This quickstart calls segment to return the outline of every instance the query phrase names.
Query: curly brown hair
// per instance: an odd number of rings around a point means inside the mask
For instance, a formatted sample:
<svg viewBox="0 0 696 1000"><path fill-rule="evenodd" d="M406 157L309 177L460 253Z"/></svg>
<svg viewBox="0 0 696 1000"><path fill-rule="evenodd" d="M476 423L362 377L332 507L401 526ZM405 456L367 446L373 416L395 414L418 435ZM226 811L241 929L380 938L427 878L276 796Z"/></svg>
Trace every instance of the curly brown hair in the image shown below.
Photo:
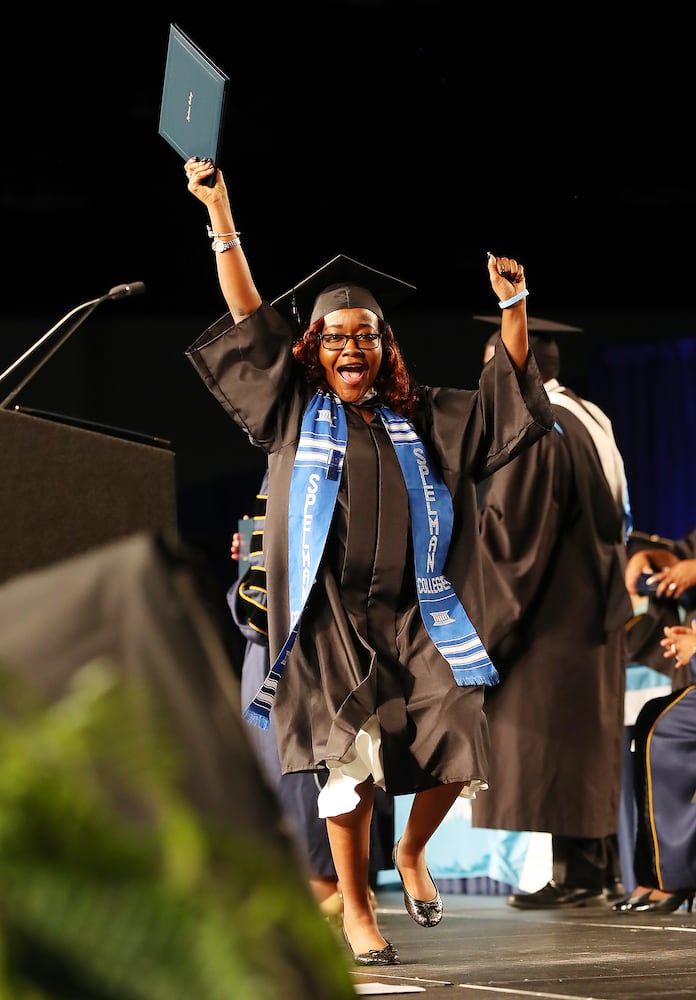
<svg viewBox="0 0 696 1000"><path fill-rule="evenodd" d="M382 361L373 385L381 401L396 413L408 417L415 413L419 405L419 397L417 389L405 363L391 327L386 321L379 320L379 329L382 336ZM320 341L319 336L324 327L323 316L309 327L300 339L293 343L292 352L296 360L305 367L307 381L316 388L326 392L330 391L319 356Z"/></svg>

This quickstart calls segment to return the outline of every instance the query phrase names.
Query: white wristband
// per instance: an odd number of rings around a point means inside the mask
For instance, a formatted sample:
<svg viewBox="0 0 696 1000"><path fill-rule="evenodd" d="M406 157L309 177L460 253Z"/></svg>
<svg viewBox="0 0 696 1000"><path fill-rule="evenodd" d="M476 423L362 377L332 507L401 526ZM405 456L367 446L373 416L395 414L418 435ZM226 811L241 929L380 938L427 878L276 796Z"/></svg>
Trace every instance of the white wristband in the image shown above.
<svg viewBox="0 0 696 1000"><path fill-rule="evenodd" d="M500 309L505 309L515 304L520 301L528 295L528 289L525 288L517 294L506 300L500 300L498 304Z"/></svg>

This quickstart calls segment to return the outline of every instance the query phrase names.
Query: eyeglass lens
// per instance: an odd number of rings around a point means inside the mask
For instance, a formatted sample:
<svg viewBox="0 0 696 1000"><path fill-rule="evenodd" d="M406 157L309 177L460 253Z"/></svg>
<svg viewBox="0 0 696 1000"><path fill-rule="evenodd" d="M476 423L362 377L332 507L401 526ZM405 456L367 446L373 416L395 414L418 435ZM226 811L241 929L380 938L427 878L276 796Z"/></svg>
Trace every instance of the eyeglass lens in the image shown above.
<svg viewBox="0 0 696 1000"><path fill-rule="evenodd" d="M349 340L353 340L357 347L363 350L369 350L376 349L379 345L382 334L376 333L367 333L363 334L352 335L336 334L321 334L322 345L329 350L340 350L344 348Z"/></svg>

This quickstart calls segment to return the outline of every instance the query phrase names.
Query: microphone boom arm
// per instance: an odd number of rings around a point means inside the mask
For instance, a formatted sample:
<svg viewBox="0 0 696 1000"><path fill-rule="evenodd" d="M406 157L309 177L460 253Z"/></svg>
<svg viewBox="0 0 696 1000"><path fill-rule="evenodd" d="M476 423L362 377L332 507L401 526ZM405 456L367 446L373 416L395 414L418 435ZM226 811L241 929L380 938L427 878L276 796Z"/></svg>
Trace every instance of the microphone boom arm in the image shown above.
<svg viewBox="0 0 696 1000"><path fill-rule="evenodd" d="M72 310L55 325L5 371L0 377L0 382L33 353L57 330L73 315L81 309L86 310L70 327L56 343L25 376L13 390L0 403L0 410L5 409L14 398L29 381L43 366L82 323L95 309L102 299L96 299L76 307Z"/></svg>
<svg viewBox="0 0 696 1000"><path fill-rule="evenodd" d="M66 341L72 334L91 314L101 302L111 299L117 299L136 294L142 294L145 290L145 286L141 281L117 286L111 289L107 294L80 304L72 309L44 334L20 357L13 362L0 376L0 383L27 359L74 315L83 311L64 334L9 394L0 403L0 410L5 409L8 405L28 382Z"/></svg>

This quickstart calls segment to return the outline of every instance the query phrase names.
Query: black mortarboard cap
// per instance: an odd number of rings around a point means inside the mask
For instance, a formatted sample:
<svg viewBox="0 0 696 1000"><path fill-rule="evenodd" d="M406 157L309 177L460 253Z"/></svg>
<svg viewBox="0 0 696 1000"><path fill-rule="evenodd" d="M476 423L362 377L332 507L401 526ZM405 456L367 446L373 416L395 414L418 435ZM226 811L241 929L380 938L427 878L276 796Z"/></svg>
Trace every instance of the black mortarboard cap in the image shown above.
<svg viewBox="0 0 696 1000"><path fill-rule="evenodd" d="M582 332L582 328L552 320L528 316L527 323L530 346L541 368L542 372L546 377L557 376L560 368L560 352L555 334L578 333ZM494 343L500 330L502 316L498 315L476 315L471 318L487 323L495 325L496 328L485 343L490 344Z"/></svg>
<svg viewBox="0 0 696 1000"><path fill-rule="evenodd" d="M376 314L380 319L384 319L383 309L392 307L417 290L415 286L365 265L345 255L337 255L284 293L272 301L273 306L288 317L295 320L301 329L305 329L321 317L337 309L350 308L367 308Z"/></svg>
<svg viewBox="0 0 696 1000"><path fill-rule="evenodd" d="M527 316L527 325L530 336L537 336L541 339L555 340L554 333L576 333L583 332L582 328L552 320L529 316ZM491 340L498 332L501 325L501 317L500 313L496 315L474 315L472 319L495 325L497 330L491 336Z"/></svg>

